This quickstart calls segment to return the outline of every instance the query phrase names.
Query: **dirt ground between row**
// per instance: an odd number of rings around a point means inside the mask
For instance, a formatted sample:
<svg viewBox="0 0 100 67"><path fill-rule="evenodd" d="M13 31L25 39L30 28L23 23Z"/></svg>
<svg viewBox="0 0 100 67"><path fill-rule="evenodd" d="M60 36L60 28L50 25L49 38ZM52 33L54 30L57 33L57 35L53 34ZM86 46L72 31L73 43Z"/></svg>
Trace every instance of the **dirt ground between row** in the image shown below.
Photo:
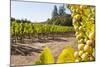
<svg viewBox="0 0 100 67"><path fill-rule="evenodd" d="M30 44L27 45L34 46L39 48L43 48L43 46L45 46L49 47L52 54L55 60L56 61L58 57L62 50L63 50L64 46L67 46L68 45L72 47L76 50L77 50L77 48L75 36L72 36L68 37L60 37L61 40L57 41L59 40L55 41L51 41L44 43L37 42ZM13 66L26 65L34 65L34 62L39 59L39 57L40 53L38 53L34 52L32 56L27 56L15 55L11 55L11 66L12 66L15 65Z"/></svg>

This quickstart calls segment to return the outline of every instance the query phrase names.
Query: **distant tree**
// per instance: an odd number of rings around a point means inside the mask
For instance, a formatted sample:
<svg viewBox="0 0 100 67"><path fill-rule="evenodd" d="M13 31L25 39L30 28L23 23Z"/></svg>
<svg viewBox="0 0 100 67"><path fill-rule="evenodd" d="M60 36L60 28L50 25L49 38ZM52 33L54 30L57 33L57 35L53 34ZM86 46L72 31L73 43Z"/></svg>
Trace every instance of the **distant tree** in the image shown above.
<svg viewBox="0 0 100 67"><path fill-rule="evenodd" d="M72 26L72 19L70 14L63 14L65 15L59 16L54 17L49 20L47 20L47 23L50 24L57 25L68 26Z"/></svg>
<svg viewBox="0 0 100 67"><path fill-rule="evenodd" d="M31 23L31 21L30 21L25 18L26 19L23 19L19 20L23 23Z"/></svg>
<svg viewBox="0 0 100 67"><path fill-rule="evenodd" d="M67 13L65 13L64 3L62 7L61 5L59 8L59 15L61 16Z"/></svg>
<svg viewBox="0 0 100 67"><path fill-rule="evenodd" d="M16 20L17 23L21 23L21 20L17 19Z"/></svg>
<svg viewBox="0 0 100 67"><path fill-rule="evenodd" d="M11 22L16 20L15 19L15 18L11 17Z"/></svg>
<svg viewBox="0 0 100 67"><path fill-rule="evenodd" d="M49 17L45 23L51 23Z"/></svg>
<svg viewBox="0 0 100 67"><path fill-rule="evenodd" d="M55 4L54 9L52 13L52 17L54 17L58 16L58 12L57 7Z"/></svg>

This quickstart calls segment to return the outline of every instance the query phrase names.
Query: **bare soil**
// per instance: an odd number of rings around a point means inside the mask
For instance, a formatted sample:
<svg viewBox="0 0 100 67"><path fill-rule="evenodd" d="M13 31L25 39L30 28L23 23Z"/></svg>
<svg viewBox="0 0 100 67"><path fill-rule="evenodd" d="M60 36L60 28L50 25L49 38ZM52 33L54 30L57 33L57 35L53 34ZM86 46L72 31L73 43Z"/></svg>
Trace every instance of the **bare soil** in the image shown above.
<svg viewBox="0 0 100 67"><path fill-rule="evenodd" d="M42 49L46 46L50 48L52 54L55 59L55 61L56 61L63 48L68 45L74 48L74 50L77 50L76 40L74 34L70 35L72 36L66 37L58 37L57 39L53 40L49 40L45 42L38 42L38 41L33 43L25 44L22 45L27 45ZM15 65L13 66L26 65L34 65L35 61L39 59L39 57L40 53L34 52L32 52L34 53L30 56L15 55L11 55L11 66L12 66ZM26 40L26 42L29 42L31 40Z"/></svg>

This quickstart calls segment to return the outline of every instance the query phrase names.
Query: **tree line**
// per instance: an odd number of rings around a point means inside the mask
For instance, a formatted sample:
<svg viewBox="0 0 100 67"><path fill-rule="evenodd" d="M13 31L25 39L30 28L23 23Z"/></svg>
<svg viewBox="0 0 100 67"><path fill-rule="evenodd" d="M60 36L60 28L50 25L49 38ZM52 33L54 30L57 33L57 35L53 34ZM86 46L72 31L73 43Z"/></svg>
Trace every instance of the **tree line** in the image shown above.
<svg viewBox="0 0 100 67"><path fill-rule="evenodd" d="M68 14L65 12L66 10L64 6L64 4L61 6L59 6L59 11L56 5L54 5L54 8L52 12L52 18L47 20L48 25L49 24L58 25L68 26L72 26L72 21L71 14Z"/></svg>

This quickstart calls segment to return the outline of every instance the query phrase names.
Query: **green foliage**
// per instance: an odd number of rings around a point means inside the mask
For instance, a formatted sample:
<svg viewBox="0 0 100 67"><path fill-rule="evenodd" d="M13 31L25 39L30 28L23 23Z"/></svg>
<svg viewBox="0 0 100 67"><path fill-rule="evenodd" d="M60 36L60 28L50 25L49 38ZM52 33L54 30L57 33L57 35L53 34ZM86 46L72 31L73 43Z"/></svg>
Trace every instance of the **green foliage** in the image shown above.
<svg viewBox="0 0 100 67"><path fill-rule="evenodd" d="M31 36L45 33L62 33L72 31L73 32L74 31L73 27L63 26L53 25L45 24L41 24L27 23L17 23L17 21L13 21L11 24L11 35L16 37L20 35L24 35L22 36L27 35L33 35Z"/></svg>
<svg viewBox="0 0 100 67"><path fill-rule="evenodd" d="M74 56L74 51L72 47L68 46L66 46L63 50L58 58L56 63L65 63L74 62L75 61ZM44 48L44 51L41 53L40 58L39 60L34 63L37 64L53 64L54 63L54 59L48 47Z"/></svg>
<svg viewBox="0 0 100 67"><path fill-rule="evenodd" d="M69 47L65 47L58 58L57 63L65 63L74 62L74 52L73 48Z"/></svg>
<svg viewBox="0 0 100 67"><path fill-rule="evenodd" d="M39 60L35 62L35 64L40 65L41 63L41 61Z"/></svg>
<svg viewBox="0 0 100 67"><path fill-rule="evenodd" d="M72 26L72 20L71 15L66 13L65 10L65 6L64 8L65 5L64 4L61 6L59 6L59 10L58 10L56 5L54 6L54 10L52 12L52 18L47 20L46 23L54 25L59 25L68 26Z"/></svg>
<svg viewBox="0 0 100 67"><path fill-rule="evenodd" d="M72 26L72 19L70 14L65 14L63 15L50 18L52 19L47 20L48 25L49 24L56 25L68 26Z"/></svg>
<svg viewBox="0 0 100 67"><path fill-rule="evenodd" d="M48 47L47 47L43 49L45 50L41 53L40 57L40 61L36 61L36 64L53 64L54 63L54 59Z"/></svg>
<svg viewBox="0 0 100 67"><path fill-rule="evenodd" d="M52 17L54 17L58 16L58 12L57 7L55 4L54 9L52 12Z"/></svg>
<svg viewBox="0 0 100 67"><path fill-rule="evenodd" d="M67 13L65 13L64 3L62 7L61 5L59 8L59 15L61 16Z"/></svg>

